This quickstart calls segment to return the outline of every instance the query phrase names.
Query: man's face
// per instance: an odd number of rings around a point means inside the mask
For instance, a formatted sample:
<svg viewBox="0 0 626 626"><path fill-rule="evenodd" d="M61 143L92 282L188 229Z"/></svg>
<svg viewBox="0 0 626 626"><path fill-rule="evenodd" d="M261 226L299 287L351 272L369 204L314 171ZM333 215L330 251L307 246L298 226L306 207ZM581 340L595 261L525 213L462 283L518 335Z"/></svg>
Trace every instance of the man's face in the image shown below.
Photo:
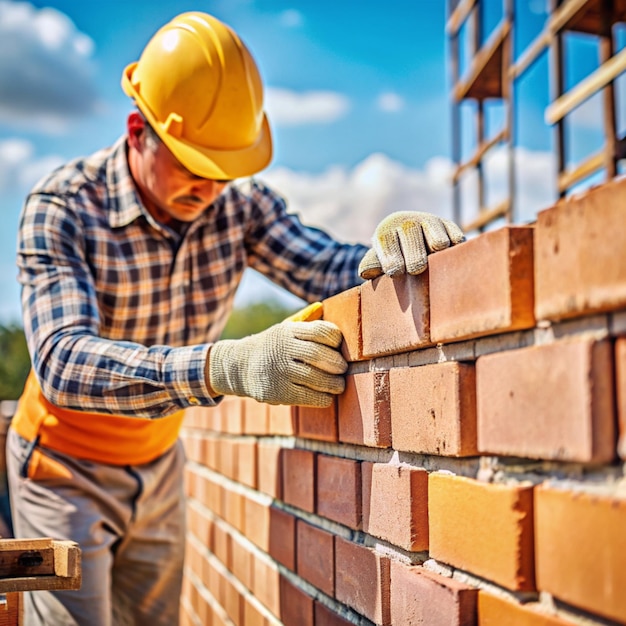
<svg viewBox="0 0 626 626"><path fill-rule="evenodd" d="M177 160L165 145L145 127L133 138L129 137L129 164L133 178L138 188L141 198L149 212L160 222L166 224L173 219L184 222L192 222L222 193L229 181L205 179L191 173Z"/></svg>

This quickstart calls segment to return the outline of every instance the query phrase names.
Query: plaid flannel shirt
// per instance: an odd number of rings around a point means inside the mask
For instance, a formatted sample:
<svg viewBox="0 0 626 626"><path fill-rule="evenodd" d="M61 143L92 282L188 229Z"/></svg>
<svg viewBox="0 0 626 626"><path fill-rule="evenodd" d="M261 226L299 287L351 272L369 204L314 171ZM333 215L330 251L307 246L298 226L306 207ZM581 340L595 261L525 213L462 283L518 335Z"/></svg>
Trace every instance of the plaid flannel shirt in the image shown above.
<svg viewBox="0 0 626 626"><path fill-rule="evenodd" d="M45 396L56 405L77 410L156 418L192 405L213 406L205 381L205 365L209 346L218 339L232 308L235 293L246 267L251 267L306 301L320 300L360 283L357 266L367 248L360 245L340 244L318 229L303 226L295 215L287 213L283 199L263 184L251 180L246 188L233 184L181 235L156 222L141 204L128 169L125 138L121 138L114 146L65 165L40 181L28 196L20 220L17 261L22 292L25 331L35 370Z"/></svg>

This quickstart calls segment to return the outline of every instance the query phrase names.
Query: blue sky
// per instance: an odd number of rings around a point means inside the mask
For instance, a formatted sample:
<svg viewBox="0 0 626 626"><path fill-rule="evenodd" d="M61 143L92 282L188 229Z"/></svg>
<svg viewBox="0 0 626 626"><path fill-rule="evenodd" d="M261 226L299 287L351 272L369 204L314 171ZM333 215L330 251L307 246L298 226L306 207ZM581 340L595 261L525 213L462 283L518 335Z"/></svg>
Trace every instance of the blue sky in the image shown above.
<svg viewBox="0 0 626 626"><path fill-rule="evenodd" d="M66 0L23 2L0 0L0 163L0 193L3 227L0 231L0 323L19 320L19 296L14 267L16 228L23 198L37 178L65 160L90 153L115 141L122 134L131 103L119 87L122 69L137 58L154 31L179 13L189 10L208 11L235 28L257 59L266 87L266 103L275 138L275 155L271 166L260 176L279 190L308 223L325 228L338 237L366 243L377 221L393 210L426 210L450 217L450 109L444 0L338 2L334 0L225 0L186 2L175 0L144 0L93 2ZM519 114L521 155L529 190L528 217L552 197L544 179L551 166L551 135L543 122L543 111L549 100L545 76L548 61L541 61L519 88L524 101ZM518 48L527 44L546 18L544 0L526 0L523 4ZM280 296L263 281L247 277L239 301ZM489 191L495 199L503 190L501 173L506 171L503 159L495 155L492 167L494 177ZM487 29L498 23L501 2L487 2ZM589 137L583 143L594 142L594 116L587 114ZM494 128L501 122L501 110L494 106L491 116ZM583 55L572 71L588 72Z"/></svg>

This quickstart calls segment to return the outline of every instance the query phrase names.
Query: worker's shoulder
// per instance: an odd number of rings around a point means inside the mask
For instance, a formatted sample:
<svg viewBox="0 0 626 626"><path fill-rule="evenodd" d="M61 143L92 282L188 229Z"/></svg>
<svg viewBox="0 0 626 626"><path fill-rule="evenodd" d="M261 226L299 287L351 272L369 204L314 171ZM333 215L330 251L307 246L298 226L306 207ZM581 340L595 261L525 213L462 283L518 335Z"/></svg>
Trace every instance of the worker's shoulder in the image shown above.
<svg viewBox="0 0 626 626"><path fill-rule="evenodd" d="M267 184L258 178L256 177L248 177L246 178L236 179L231 186L232 191L236 194L249 200L253 200L268 196L273 197L279 196L280 194Z"/></svg>
<svg viewBox="0 0 626 626"><path fill-rule="evenodd" d="M63 197L76 196L87 189L107 184L107 177L106 173L107 161L111 153L111 148L105 148L89 156L75 158L57 167L39 179L32 188L29 195L47 195Z"/></svg>

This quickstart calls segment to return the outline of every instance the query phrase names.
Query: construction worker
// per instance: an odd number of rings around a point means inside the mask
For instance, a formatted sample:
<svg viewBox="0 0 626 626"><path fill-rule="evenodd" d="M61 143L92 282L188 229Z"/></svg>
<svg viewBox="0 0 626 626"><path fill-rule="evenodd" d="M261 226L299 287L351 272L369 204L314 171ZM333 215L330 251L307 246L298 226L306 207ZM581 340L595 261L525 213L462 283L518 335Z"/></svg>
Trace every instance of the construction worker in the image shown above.
<svg viewBox="0 0 626 626"><path fill-rule="evenodd" d="M113 146L60 167L37 184L25 202L19 229L18 261L25 329L33 366L9 432L7 448L12 511L16 537L48 537L77 541L82 551L82 590L33 592L24 598L27 625L177 624L184 548L183 450L177 437L186 407L214 407L225 394L248 396L267 403L325 406L344 389L345 362L338 349L342 338L339 329L328 321L283 322L255 335L238 340L219 340L244 270L250 266L307 302L321 300L383 273L420 272L426 267L426 253L463 241L457 226L426 213L393 213L375 230L373 248L336 242L322 231L304 226L273 190L249 177L267 167L272 155L271 131L263 107L263 87L254 59L237 35L215 17L202 13L184 13L155 33L138 60L125 69L121 85L138 108L128 115L125 135Z"/></svg>

